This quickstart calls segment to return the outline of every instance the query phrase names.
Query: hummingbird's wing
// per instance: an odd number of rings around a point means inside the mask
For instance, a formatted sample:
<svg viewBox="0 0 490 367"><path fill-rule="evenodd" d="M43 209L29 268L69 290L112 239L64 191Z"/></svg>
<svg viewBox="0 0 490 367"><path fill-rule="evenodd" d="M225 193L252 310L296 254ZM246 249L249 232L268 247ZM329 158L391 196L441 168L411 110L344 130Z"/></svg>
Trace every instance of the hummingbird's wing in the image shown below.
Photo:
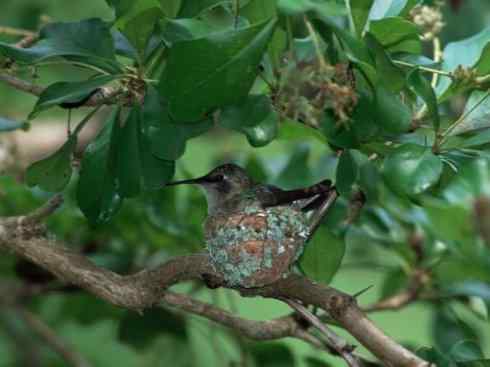
<svg viewBox="0 0 490 367"><path fill-rule="evenodd" d="M300 200L313 199L304 204L307 207L316 200L312 198L325 195L333 189L330 180L326 180L314 185L304 188L292 190L284 190L272 185L260 185L257 191L257 197L263 208L291 204Z"/></svg>

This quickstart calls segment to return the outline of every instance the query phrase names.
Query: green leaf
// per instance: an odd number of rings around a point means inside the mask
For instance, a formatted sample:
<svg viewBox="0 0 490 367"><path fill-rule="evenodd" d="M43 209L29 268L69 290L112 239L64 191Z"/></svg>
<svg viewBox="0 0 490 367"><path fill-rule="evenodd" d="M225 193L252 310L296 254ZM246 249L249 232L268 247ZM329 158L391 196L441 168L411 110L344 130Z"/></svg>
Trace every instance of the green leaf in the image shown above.
<svg viewBox="0 0 490 367"><path fill-rule="evenodd" d="M402 102L398 96L391 92L382 85L378 85L376 88L375 105L376 103L376 117L377 121L387 133L394 134L399 134L409 131L411 124L412 116L410 108Z"/></svg>
<svg viewBox="0 0 490 367"><path fill-rule="evenodd" d="M99 67L111 73L117 73L121 72L121 67L115 59L115 53L113 40L110 31L110 25L97 18L92 18L78 22L64 23L51 23L45 26L40 32L40 37L38 42L33 46L29 48L17 48L6 43L0 42L0 53L21 63L34 64L56 57L71 57L81 62Z"/></svg>
<svg viewBox="0 0 490 367"><path fill-rule="evenodd" d="M345 241L341 238L337 237L326 228L320 226L313 238L306 246L305 251L300 260L300 266L307 276L315 281L325 284L329 284L340 267L343 258L345 253Z"/></svg>
<svg viewBox="0 0 490 367"><path fill-rule="evenodd" d="M313 357L307 357L306 359L305 357L305 362L308 367L332 367L332 364L329 363L321 359L320 359Z"/></svg>
<svg viewBox="0 0 490 367"><path fill-rule="evenodd" d="M377 20L371 20L369 27L369 31L383 46L388 52L405 52L415 54L420 54L422 51L422 45L419 37L420 31L418 27L413 23L400 17L389 17Z"/></svg>
<svg viewBox="0 0 490 367"><path fill-rule="evenodd" d="M471 94L467 101L463 112L462 113L463 118L459 124L451 131L451 135L457 135L470 132L473 132L490 127L490 92L486 91L475 90Z"/></svg>
<svg viewBox="0 0 490 367"><path fill-rule="evenodd" d="M178 16L180 18L190 18L195 17L199 15L206 10L218 5L226 2L231 3L231 0L225 1L227 0L182 0L182 4Z"/></svg>
<svg viewBox="0 0 490 367"><path fill-rule="evenodd" d="M295 362L294 357L291 351L286 345L278 343L272 343L263 342L254 344L250 351L256 366L265 367L295 367Z"/></svg>
<svg viewBox="0 0 490 367"><path fill-rule="evenodd" d="M412 8L420 2L420 0L375 0L370 13L369 18L371 20L375 20L389 17L398 16L407 16Z"/></svg>
<svg viewBox="0 0 490 367"><path fill-rule="evenodd" d="M423 347L418 349L416 354L423 359L428 362L438 367L454 367L452 362L446 355L441 353L437 348L431 348Z"/></svg>
<svg viewBox="0 0 490 367"><path fill-rule="evenodd" d="M350 10L351 21L353 22L354 30L358 37L361 37L368 19L369 13L374 0L348 0L348 6Z"/></svg>
<svg viewBox="0 0 490 367"><path fill-rule="evenodd" d="M209 36L214 33L221 33L225 31L229 31L234 29L232 25L226 25L226 26L205 20L190 18L191 19L182 18L181 19L167 20L163 36L166 42L170 44L202 38Z"/></svg>
<svg viewBox="0 0 490 367"><path fill-rule="evenodd" d="M136 196L144 189L151 190L160 188L172 178L174 173L174 161L160 159L152 154L151 143L151 138L149 134L149 122L144 121L142 108L135 105L131 110L123 126L118 133L118 140L116 166L116 174L119 185L118 192L123 197L132 197Z"/></svg>
<svg viewBox="0 0 490 367"><path fill-rule="evenodd" d="M484 159L477 159L463 166L459 171L458 175L448 184L443 193L443 197L449 202L453 204L463 205L466 207L472 207L475 199L481 196L490 196L490 168L488 160Z"/></svg>
<svg viewBox="0 0 490 367"><path fill-rule="evenodd" d="M346 15L346 8L342 5L335 1L302 0L277 0L277 8L279 12L287 16L296 16L301 15L307 13L316 13L322 17L335 16L339 16Z"/></svg>
<svg viewBox="0 0 490 367"><path fill-rule="evenodd" d="M443 294L449 297L467 296L470 297L478 297L486 301L490 301L490 285L487 283L475 281L470 281L472 280L449 285L443 288Z"/></svg>
<svg viewBox="0 0 490 367"><path fill-rule="evenodd" d="M118 335L119 340L138 349L143 349L149 347L152 342L158 337L164 335L168 335L183 343L187 343L187 332L185 319L178 315L162 308L152 308L145 311L142 315L132 311L128 311L122 318L119 324Z"/></svg>
<svg viewBox="0 0 490 367"><path fill-rule="evenodd" d="M452 72L460 66L467 68L474 68L477 75L484 75L490 72L490 43L490 25L477 34L469 38L459 41L447 44L443 52L443 61L441 69L445 71ZM459 87L449 78L441 78L436 89L436 93L441 101L452 95L451 89Z"/></svg>
<svg viewBox="0 0 490 367"><path fill-rule="evenodd" d="M376 70L379 75L378 81L388 90L395 93L399 92L405 86L405 77L402 71L394 64L389 56L385 51L383 47L373 35L368 32L364 37L367 45L370 51L373 55L373 59L375 60Z"/></svg>
<svg viewBox="0 0 490 367"><path fill-rule="evenodd" d="M434 130L436 133L439 131L440 123L439 110L438 112L437 99L435 93L429 81L422 75L418 69L415 69L409 74L407 78L409 86L414 90L416 94L420 96L425 102L429 112L429 116L430 116L433 122Z"/></svg>
<svg viewBox="0 0 490 367"><path fill-rule="evenodd" d="M457 241L468 244L475 240L475 229L471 215L467 208L457 204L449 204L443 201L429 200L424 200L424 209L428 216L430 224L429 231L433 233L439 238L449 242Z"/></svg>
<svg viewBox="0 0 490 367"><path fill-rule="evenodd" d="M203 119L205 114L216 108L238 102L247 95L256 77L259 64L270 40L275 26L276 21L268 21L242 29L215 34L193 40L179 42L173 45L170 49L166 68L159 87L162 94L168 99L171 116L178 121L197 121Z"/></svg>
<svg viewBox="0 0 490 367"><path fill-rule="evenodd" d="M453 345L449 353L452 359L456 362L470 362L476 360L484 359L484 356L480 346L474 342L469 340L463 340Z"/></svg>
<svg viewBox="0 0 490 367"><path fill-rule="evenodd" d="M26 123L22 122L19 122L1 117L0 118L0 132L5 132L12 131L18 129L23 129L27 127Z"/></svg>
<svg viewBox="0 0 490 367"><path fill-rule="evenodd" d="M120 108L115 110L93 142L88 146L84 154L81 166L80 177L77 189L77 201L80 208L83 213L92 224L101 224L109 221L118 211L122 203L122 199L118 194L116 189L115 162L115 149L118 145L117 129L116 125L119 124Z"/></svg>
<svg viewBox="0 0 490 367"><path fill-rule="evenodd" d="M435 344L440 350L449 351L451 347L462 340L479 340L474 330L467 324L457 317L454 311L450 307L444 306L434 308L434 315L432 323L433 325L432 330Z"/></svg>
<svg viewBox="0 0 490 367"><path fill-rule="evenodd" d="M308 141L312 139L324 144L327 142L324 135L317 129L309 126L303 123L288 119L286 119L279 124L279 130L278 134L277 139L281 139L291 141L297 140L302 141Z"/></svg>
<svg viewBox="0 0 490 367"><path fill-rule="evenodd" d="M376 113L375 105L372 98L365 93L359 93L357 103L350 117L350 120L343 123L339 123L331 110L325 111L324 118L320 127L322 132L325 134L329 143L342 148L357 148L362 144L378 137L381 130L375 119Z"/></svg>
<svg viewBox="0 0 490 367"><path fill-rule="evenodd" d="M335 185L341 195L350 196L353 189L353 185L357 182L359 175L359 168L358 163L350 150L344 150L342 154L339 159L337 167Z"/></svg>
<svg viewBox="0 0 490 367"><path fill-rule="evenodd" d="M342 42L346 46L347 55L349 56L350 60L368 69L362 69L369 75L375 72L374 70L370 71L369 68L372 64L372 60L370 56L367 48L363 42L355 37L347 31L340 27L334 22L328 18L322 17L321 20L313 20L316 29L327 44L329 43L330 37L330 32L333 32Z"/></svg>
<svg viewBox="0 0 490 367"><path fill-rule="evenodd" d="M157 91L153 88L148 88L145 98L143 110L143 123L142 125L145 130L145 135L150 143L151 151L156 157L165 160L175 160L181 157L185 152L187 140L200 135L212 128L213 124L212 120L208 119L191 124L180 124L176 123L170 118L167 106L160 101Z"/></svg>
<svg viewBox="0 0 490 367"><path fill-rule="evenodd" d="M260 147L266 145L276 137L278 132L278 115L273 108L270 99L264 95L250 95L247 99L235 105L231 105L226 107L222 110L220 122L222 126L239 131L246 135L250 144L255 147Z"/></svg>
<svg viewBox="0 0 490 367"><path fill-rule="evenodd" d="M424 192L437 183L441 175L443 166L441 160L431 152L430 147L425 147L409 143L402 145L394 150L385 160L383 164L382 171L386 182L390 188L399 194L410 196L418 195Z"/></svg>
<svg viewBox="0 0 490 367"><path fill-rule="evenodd" d="M141 188L141 175L142 177L140 162L139 139L140 107L133 107L130 112L122 127L116 125L115 128L121 130L117 132L118 137L116 158L115 173L119 184L118 193L123 197L133 197L139 195Z"/></svg>
<svg viewBox="0 0 490 367"><path fill-rule="evenodd" d="M382 286L381 291L380 299L385 299L394 295L405 289L409 286L408 282L409 280L406 273L399 268L397 268L388 272L384 278Z"/></svg>
<svg viewBox="0 0 490 367"><path fill-rule="evenodd" d="M29 119L34 119L40 112L63 103L76 103L82 101L93 93L98 88L118 78L118 75L107 75L103 76L99 76L85 81L77 82L57 82L52 84L45 89L39 97L33 110L29 115Z"/></svg>
<svg viewBox="0 0 490 367"><path fill-rule="evenodd" d="M141 61L143 60L145 51L151 35L153 33L157 20L163 16L160 6L157 7L151 7L134 15L121 24L121 22L116 23L121 32L125 35L127 39L138 52Z"/></svg>
<svg viewBox="0 0 490 367"><path fill-rule="evenodd" d="M56 192L63 190L65 186L69 183L72 173L71 156L77 144L77 135L72 135L56 152L49 156L30 165L27 170L26 175L26 183L30 186L38 186L45 191Z"/></svg>

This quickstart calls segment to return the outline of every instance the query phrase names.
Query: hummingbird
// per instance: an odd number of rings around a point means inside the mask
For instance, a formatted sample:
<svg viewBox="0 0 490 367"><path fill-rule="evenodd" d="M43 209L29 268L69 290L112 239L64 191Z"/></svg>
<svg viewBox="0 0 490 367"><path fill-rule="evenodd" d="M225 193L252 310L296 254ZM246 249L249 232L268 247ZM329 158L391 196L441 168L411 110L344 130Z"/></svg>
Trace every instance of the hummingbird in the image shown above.
<svg viewBox="0 0 490 367"><path fill-rule="evenodd" d="M186 184L195 184L202 188L207 199L208 215L204 222L204 231L207 248L212 266L223 276L228 286L249 288L258 287L273 283L289 273L292 266L302 254L305 243L309 240L319 222L318 216L312 218L311 213L327 204L331 205L337 196L335 189L327 179L310 187L294 190L283 190L275 186L255 182L244 169L235 164L227 163L217 167L202 177L168 183L167 186Z"/></svg>

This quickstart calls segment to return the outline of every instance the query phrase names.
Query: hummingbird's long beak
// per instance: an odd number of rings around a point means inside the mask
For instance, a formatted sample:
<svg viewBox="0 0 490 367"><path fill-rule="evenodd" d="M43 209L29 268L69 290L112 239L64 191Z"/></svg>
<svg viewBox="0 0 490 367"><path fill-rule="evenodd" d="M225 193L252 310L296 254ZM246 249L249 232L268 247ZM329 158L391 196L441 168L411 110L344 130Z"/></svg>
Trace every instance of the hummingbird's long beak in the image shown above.
<svg viewBox="0 0 490 367"><path fill-rule="evenodd" d="M183 184L203 184L215 182L217 181L210 178L208 175L192 179L183 180L171 182L166 184L166 186L171 186Z"/></svg>
<svg viewBox="0 0 490 367"><path fill-rule="evenodd" d="M199 179L186 179L188 180L183 180L171 182L167 183L166 186L171 186L183 184L195 184L199 183Z"/></svg>

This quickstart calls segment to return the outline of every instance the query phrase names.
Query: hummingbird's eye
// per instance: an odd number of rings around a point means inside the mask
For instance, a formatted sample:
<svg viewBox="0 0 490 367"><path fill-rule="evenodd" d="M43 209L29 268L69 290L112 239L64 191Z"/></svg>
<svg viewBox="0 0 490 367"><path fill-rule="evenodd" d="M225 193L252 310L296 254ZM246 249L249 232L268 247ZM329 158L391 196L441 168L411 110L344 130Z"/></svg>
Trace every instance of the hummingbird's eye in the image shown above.
<svg viewBox="0 0 490 367"><path fill-rule="evenodd" d="M216 181L219 181L220 182L225 180L225 176L223 174L220 174L216 175Z"/></svg>

